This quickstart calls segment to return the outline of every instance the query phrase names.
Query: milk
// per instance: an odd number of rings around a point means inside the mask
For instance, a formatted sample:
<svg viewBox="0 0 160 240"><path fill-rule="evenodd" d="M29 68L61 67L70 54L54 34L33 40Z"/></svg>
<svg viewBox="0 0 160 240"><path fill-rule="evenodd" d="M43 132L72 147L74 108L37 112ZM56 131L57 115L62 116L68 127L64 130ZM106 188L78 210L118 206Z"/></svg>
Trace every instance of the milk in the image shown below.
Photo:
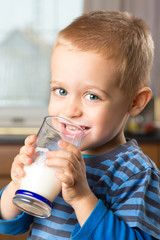
<svg viewBox="0 0 160 240"><path fill-rule="evenodd" d="M28 166L24 166L25 175L22 179L20 188L24 190L27 190L38 194L46 198L50 201L53 202L53 201L57 196L61 190L61 181L56 178L55 173L56 171L60 171L60 169L55 167L47 167L44 163L44 162L46 158L46 152L49 150L45 148L41 148L37 147L35 153L34 158L36 157L35 161L30 165Z"/></svg>

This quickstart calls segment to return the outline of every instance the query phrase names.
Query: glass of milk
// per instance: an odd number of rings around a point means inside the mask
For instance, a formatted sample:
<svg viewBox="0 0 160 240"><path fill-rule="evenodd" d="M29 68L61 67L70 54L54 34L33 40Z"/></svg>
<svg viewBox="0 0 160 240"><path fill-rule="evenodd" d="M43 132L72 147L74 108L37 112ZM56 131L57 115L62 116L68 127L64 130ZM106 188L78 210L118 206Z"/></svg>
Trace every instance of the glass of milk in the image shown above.
<svg viewBox="0 0 160 240"><path fill-rule="evenodd" d="M13 203L20 209L32 215L37 217L46 218L50 216L53 205L54 200L61 191L61 182L56 178L55 174L56 170L61 171L63 170L55 167L47 167L44 162L46 158L46 152L48 151L61 150L58 146L58 141L61 140L69 142L79 147L80 147L84 132L82 128L68 120L61 117L51 116L45 117L41 127L37 135L37 140L35 146L35 152L32 157L34 161L30 166L24 166L25 174L21 181L20 189L16 191L15 195L13 199Z"/></svg>

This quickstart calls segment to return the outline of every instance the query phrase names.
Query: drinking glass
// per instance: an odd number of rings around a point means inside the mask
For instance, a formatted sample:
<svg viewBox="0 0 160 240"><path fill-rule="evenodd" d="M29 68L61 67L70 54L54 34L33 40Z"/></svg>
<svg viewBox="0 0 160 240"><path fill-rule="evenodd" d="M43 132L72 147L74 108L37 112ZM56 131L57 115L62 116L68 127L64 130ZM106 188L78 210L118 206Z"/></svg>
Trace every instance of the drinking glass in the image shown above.
<svg viewBox="0 0 160 240"><path fill-rule="evenodd" d="M44 162L46 158L46 152L51 151L60 150L58 144L59 140L67 141L79 147L80 147L81 143L84 133L83 129L79 126L64 118L55 116L46 116L37 135L37 138L35 146L35 152L32 157L34 162L28 166L24 166L25 174L21 181L20 189L16 191L15 195L13 199L13 203L21 210L30 214L37 217L46 218L51 215L51 211L53 207L53 202L61 190L61 181L56 178L55 173L57 171L62 171L62 169L54 167L50 167L46 166Z"/></svg>

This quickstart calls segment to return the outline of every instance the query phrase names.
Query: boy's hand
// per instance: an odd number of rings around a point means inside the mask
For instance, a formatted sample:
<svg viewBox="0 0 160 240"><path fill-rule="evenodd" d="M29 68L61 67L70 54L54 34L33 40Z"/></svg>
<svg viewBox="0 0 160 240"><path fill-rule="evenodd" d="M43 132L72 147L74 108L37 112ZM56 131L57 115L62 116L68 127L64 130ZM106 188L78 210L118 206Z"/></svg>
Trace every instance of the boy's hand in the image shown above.
<svg viewBox="0 0 160 240"><path fill-rule="evenodd" d="M83 158L79 149L75 146L74 145L67 142L59 141L59 147L63 150L55 151L51 151L46 153L48 159L46 161L46 165L49 166L55 167L59 167L63 169L63 172L57 172L56 175L57 178L62 181L62 194L65 201L73 207L75 211L80 224L82 225L88 217L96 205L98 201L96 197L92 192L87 182L85 164ZM87 211L85 209L86 207Z"/></svg>
<svg viewBox="0 0 160 240"><path fill-rule="evenodd" d="M23 169L24 165L28 165L32 163L31 155L34 153L34 147L32 146L35 142L36 140L36 136L34 135L26 138L25 143L25 145L20 149L20 153L16 156L13 162L11 169L11 176L12 180L7 186L3 192L1 197L0 206L0 212L1 218L5 220L9 220L13 219L18 216L21 212L13 203L12 200L15 195L15 191L20 188L20 180L25 174L24 170Z"/></svg>
<svg viewBox="0 0 160 240"><path fill-rule="evenodd" d="M33 155L34 151L34 149L33 144L34 144L36 140L36 136L34 135L30 135L32 136L28 136L25 141L25 145L20 149L20 153L15 157L13 163L12 162L11 172L11 176L12 180L17 187L21 186L20 185L20 179L25 176L25 173L23 169L24 165L30 165L32 163L32 159L31 156Z"/></svg>
<svg viewBox="0 0 160 240"><path fill-rule="evenodd" d="M81 154L78 148L72 144L71 144L67 142L59 141L59 147L63 150L53 151L47 152L47 156L48 160L46 160L46 162L47 166L58 167L63 169L63 172L56 172L56 177L60 180L62 181L62 191L63 197L66 202L71 205L73 205L75 200L82 198L86 195L90 193L90 189L87 181L86 176L85 164Z"/></svg>

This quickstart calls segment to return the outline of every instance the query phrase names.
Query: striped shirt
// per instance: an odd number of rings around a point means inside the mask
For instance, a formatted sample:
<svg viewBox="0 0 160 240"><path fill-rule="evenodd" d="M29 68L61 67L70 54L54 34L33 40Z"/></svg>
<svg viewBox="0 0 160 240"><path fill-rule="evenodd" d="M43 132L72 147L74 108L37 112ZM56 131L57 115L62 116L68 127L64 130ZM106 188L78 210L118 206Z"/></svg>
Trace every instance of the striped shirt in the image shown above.
<svg viewBox="0 0 160 240"><path fill-rule="evenodd" d="M43 219L34 217L31 231L28 240L38 240L55 239L59 240L66 239L107 239L109 236L109 239L140 239L135 235L137 230L142 233L155 237L156 239L160 239L160 173L155 165L147 156L142 153L135 140L131 140L125 144L119 146L112 151L96 156L84 156L84 160L86 165L86 170L88 182L93 192L100 200L93 212L82 228L78 224L74 211L71 206L65 203L61 195L58 196L54 202L54 206L52 211L52 215L47 219ZM27 214L22 214L18 221L21 226L21 231L22 233L23 218L27 217ZM124 233L121 238L119 235ZM152 239L143 237L143 239ZM28 220L28 227L30 224ZM1 221L0 223L0 230L1 228Z"/></svg>

